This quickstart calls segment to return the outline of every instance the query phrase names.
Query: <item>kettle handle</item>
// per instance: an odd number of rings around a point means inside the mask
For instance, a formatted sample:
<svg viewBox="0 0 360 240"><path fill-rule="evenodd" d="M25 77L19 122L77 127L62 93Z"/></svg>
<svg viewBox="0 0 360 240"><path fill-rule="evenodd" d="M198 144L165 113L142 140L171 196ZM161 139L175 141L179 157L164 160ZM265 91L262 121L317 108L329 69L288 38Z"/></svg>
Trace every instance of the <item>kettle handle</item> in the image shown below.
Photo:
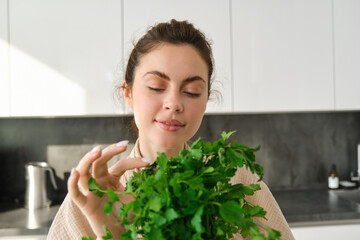
<svg viewBox="0 0 360 240"><path fill-rule="evenodd" d="M55 190L59 190L58 189L55 179L54 173L52 168L48 167L46 169L50 172L50 176L51 182Z"/></svg>

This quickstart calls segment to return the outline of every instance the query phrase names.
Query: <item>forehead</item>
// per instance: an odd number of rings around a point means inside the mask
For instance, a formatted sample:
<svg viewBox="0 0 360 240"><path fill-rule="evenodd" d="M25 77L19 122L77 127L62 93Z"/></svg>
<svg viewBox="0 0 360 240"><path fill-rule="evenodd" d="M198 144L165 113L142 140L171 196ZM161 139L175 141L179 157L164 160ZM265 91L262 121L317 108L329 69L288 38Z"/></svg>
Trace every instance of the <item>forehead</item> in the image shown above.
<svg viewBox="0 0 360 240"><path fill-rule="evenodd" d="M172 77L179 77L182 75L200 75L203 79L207 79L208 67L196 48L188 44L184 44L178 45L165 43L157 46L141 57L135 75L143 74L149 71L155 70L167 73Z"/></svg>

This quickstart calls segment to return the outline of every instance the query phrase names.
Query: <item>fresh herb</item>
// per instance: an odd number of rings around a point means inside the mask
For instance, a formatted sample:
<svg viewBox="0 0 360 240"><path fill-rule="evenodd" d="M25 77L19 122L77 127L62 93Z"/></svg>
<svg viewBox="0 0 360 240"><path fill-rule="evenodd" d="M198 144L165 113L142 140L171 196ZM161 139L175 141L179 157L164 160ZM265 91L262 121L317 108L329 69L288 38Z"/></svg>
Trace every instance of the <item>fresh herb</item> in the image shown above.
<svg viewBox="0 0 360 240"><path fill-rule="evenodd" d="M192 144L190 150L182 150L178 156L169 158L163 153L159 153L156 162L139 173L135 172L133 177L128 181L126 193L117 193L111 190L102 190L93 178L89 179L89 187L99 198L104 194L108 195L110 201L105 206L105 214L111 213L113 203L119 201L118 194L130 194L134 196L134 200L121 206L118 210L120 223L128 230L122 235L121 240L136 239L138 235L150 240L185 239L199 240L206 239L224 240L233 238L235 234L240 232L244 238L250 236L255 240L271 240L280 239L281 233L255 221L253 217L265 218L266 212L262 207L251 204L245 200L245 196L253 195L256 191L260 190L259 184L252 184L248 185L238 184L232 185L229 181L235 174L238 167L246 167L254 174L258 174L260 182L263 176L263 168L255 162L254 152L258 151L261 147L253 148L235 142L230 144L228 140L236 131L227 133L223 132L220 139L212 143L208 142L204 143L200 138ZM111 239L112 235L108 229L104 227L106 235L102 239ZM265 228L267 235L260 233L260 228ZM129 219L130 211L136 215L133 219Z"/></svg>

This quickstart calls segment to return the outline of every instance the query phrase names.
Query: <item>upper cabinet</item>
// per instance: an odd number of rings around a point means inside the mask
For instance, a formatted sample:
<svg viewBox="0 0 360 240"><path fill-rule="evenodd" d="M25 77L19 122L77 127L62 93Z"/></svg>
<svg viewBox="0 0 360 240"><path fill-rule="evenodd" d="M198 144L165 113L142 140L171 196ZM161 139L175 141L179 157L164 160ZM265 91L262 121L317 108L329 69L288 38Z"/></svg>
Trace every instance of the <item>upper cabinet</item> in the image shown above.
<svg viewBox="0 0 360 240"><path fill-rule="evenodd" d="M8 57L9 59L8 51L9 47L8 42L8 15L7 13L8 9L7 5L8 1L6 0L0 0L0 116L10 116L10 86L9 77L8 72L9 74Z"/></svg>
<svg viewBox="0 0 360 240"><path fill-rule="evenodd" d="M231 2L233 58L234 111L239 112L305 111L320 110L334 110L333 48L332 39L332 6L331 1L325 0L311 1L313 0L295 1L282 0L278 1L263 1L257 0L249 1L237 0Z"/></svg>
<svg viewBox="0 0 360 240"><path fill-rule="evenodd" d="M83 115L101 115L113 113L118 106L113 98L114 82L117 76L116 69L121 64L122 46L122 10L121 1L117 0L100 1L94 0L62 1L33 0L29 1L14 0L8 1L9 5L10 42L11 116L42 116Z"/></svg>
<svg viewBox="0 0 360 240"><path fill-rule="evenodd" d="M208 104L207 113L283 112L306 111L360 110L360 0L304 0L300 1L278 0L197 0L172 1L166 0L79 0L75 1L19 0L0 0L0 116L101 116L130 113L131 109L126 108L125 103L114 94L115 85L121 84L127 60L134 43L152 26L159 22L168 21L172 19L187 20L203 31L212 44L215 63L213 82L213 94Z"/></svg>
<svg viewBox="0 0 360 240"><path fill-rule="evenodd" d="M212 47L215 61L215 72L213 86L214 90L220 92L223 101L215 99L218 95L213 94L214 100L209 101L206 112L232 112L231 70L231 61L230 54L231 50L230 39L230 28L229 5L229 1L217 0L202 0L194 1L190 0L180 1L156 0L149 1L147 0L124 0L124 60L127 60L134 43L145 33L148 28L158 22L168 21L172 19L181 20L188 20L205 33L206 37L210 39L213 43Z"/></svg>
<svg viewBox="0 0 360 240"><path fill-rule="evenodd" d="M336 90L335 94L336 104L336 110L360 110L360 1L356 0L334 0L334 39L335 61L335 82Z"/></svg>

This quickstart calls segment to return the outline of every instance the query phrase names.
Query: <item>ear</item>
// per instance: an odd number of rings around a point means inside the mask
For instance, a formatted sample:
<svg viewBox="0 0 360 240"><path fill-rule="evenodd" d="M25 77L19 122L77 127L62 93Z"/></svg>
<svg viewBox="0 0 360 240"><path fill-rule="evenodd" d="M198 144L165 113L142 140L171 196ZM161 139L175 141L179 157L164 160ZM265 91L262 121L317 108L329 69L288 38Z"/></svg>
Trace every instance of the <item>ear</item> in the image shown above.
<svg viewBox="0 0 360 240"><path fill-rule="evenodd" d="M133 108L133 103L132 98L131 91L129 87L126 83L126 81L124 81L122 85L122 89L125 101L127 105L131 108Z"/></svg>

